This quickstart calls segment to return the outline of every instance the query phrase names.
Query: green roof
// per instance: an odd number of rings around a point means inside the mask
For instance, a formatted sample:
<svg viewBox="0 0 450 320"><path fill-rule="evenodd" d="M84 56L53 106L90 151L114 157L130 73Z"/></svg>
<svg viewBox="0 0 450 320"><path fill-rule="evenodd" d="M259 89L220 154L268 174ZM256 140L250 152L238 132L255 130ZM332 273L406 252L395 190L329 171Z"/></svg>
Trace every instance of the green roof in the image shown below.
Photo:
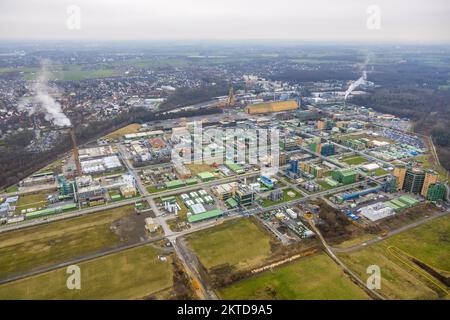
<svg viewBox="0 0 450 320"><path fill-rule="evenodd" d="M229 162L227 162L226 165L228 168L237 173L241 173L245 171L244 170L241 165L235 163Z"/></svg>
<svg viewBox="0 0 450 320"><path fill-rule="evenodd" d="M62 206L63 211L64 210L68 210L77 208L77 204L73 203L69 204L67 204Z"/></svg>
<svg viewBox="0 0 450 320"><path fill-rule="evenodd" d="M238 205L238 203L234 198L230 197L232 198L228 198L225 202L228 207L233 208L237 207Z"/></svg>
<svg viewBox="0 0 450 320"><path fill-rule="evenodd" d="M165 184L167 188L171 188L180 187L185 185L185 182L181 180L174 180L172 181L166 182Z"/></svg>
<svg viewBox="0 0 450 320"><path fill-rule="evenodd" d="M394 199L390 201L400 208L403 208L407 206L407 204L396 199Z"/></svg>
<svg viewBox="0 0 450 320"><path fill-rule="evenodd" d="M202 180L207 179L211 179L216 177L211 173L206 171L205 172L201 172L196 175L199 176Z"/></svg>
<svg viewBox="0 0 450 320"><path fill-rule="evenodd" d="M330 186L334 187L338 185L338 182L334 180L329 178L325 178L324 181Z"/></svg>
<svg viewBox="0 0 450 320"><path fill-rule="evenodd" d="M403 196L402 196L397 200L401 200L400 201L405 203L409 205L414 205L418 203L418 200L415 199L405 195Z"/></svg>
<svg viewBox="0 0 450 320"><path fill-rule="evenodd" d="M344 176L351 176L356 175L356 171L352 170L348 170L350 171L341 171L341 174Z"/></svg>
<svg viewBox="0 0 450 320"><path fill-rule="evenodd" d="M44 215L48 215L53 214L57 212L57 209L55 208L49 208L45 209L28 213L25 214L26 219L36 217Z"/></svg>
<svg viewBox="0 0 450 320"><path fill-rule="evenodd" d="M213 210L198 214L194 215L190 215L188 218L188 222L193 223L191 222L196 222L212 218L217 217L223 214L222 210L216 209L214 210Z"/></svg>
<svg viewBox="0 0 450 320"><path fill-rule="evenodd" d="M399 207L390 201L389 200L386 204L386 205L394 210L397 210L401 208Z"/></svg>
<svg viewBox="0 0 450 320"><path fill-rule="evenodd" d="M198 183L198 180L194 178L190 178L190 179L185 180L185 183L189 185Z"/></svg>

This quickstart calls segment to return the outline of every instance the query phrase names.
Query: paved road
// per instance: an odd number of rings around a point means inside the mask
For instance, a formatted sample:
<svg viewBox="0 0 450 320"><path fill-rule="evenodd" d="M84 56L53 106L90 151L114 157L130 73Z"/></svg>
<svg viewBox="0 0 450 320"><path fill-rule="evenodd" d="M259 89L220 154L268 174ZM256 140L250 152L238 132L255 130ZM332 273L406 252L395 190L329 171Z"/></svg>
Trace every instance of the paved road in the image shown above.
<svg viewBox="0 0 450 320"><path fill-rule="evenodd" d="M14 196L18 195L22 195L48 190L56 190L58 187L57 183L52 183L54 184L45 184L37 186L30 187L26 187L26 188L27 189L14 192L0 194L0 198L5 198Z"/></svg>
<svg viewBox="0 0 450 320"><path fill-rule="evenodd" d="M369 294L372 298L380 300L386 300L383 296L376 291L368 288L366 284L356 273L351 270L337 257L320 232L316 227L313 221L310 221L310 226L313 231L317 234L325 249L325 251L343 270L346 273L363 289Z"/></svg>
<svg viewBox="0 0 450 320"><path fill-rule="evenodd" d="M277 177L287 186L291 188L303 196L307 196L308 194L304 191L299 188L294 184L288 181L285 177L289 178L285 172L283 171L282 170L282 175L278 174Z"/></svg>
<svg viewBox="0 0 450 320"><path fill-rule="evenodd" d="M6 283L53 270L70 265L79 263L140 246L146 245L152 242L164 239L170 240L174 244L174 249L185 265L188 269L188 273L191 279L197 279L200 285L199 289L204 297L209 299L213 299L217 298L212 289L208 288L207 282L203 279L197 269L197 266L194 259L189 258L189 253L177 246L177 239L194 232L209 228L222 223L228 220L240 218L242 216L236 213L227 217L219 219L206 221L202 223L195 224L192 228L179 232L172 232L167 236L163 236L132 244L122 246L87 255L64 262L18 275L13 276L0 280L0 284ZM343 269L361 285L366 285L358 276L345 266L335 253L351 252L359 249L366 245L372 244L394 235L415 227L439 217L449 214L449 210L424 219L390 232L386 237L374 239L367 241L365 245L360 244L346 249L329 247L319 232L319 237L323 243L327 252ZM262 210L258 208L247 210L248 215L263 211L268 211L288 204L284 203L283 204L267 207ZM291 201L298 202L304 198ZM314 227L314 231L318 232L317 228ZM373 295L377 298L377 292ZM308 196L317 196L317 194ZM383 299L380 295L378 298Z"/></svg>
<svg viewBox="0 0 450 320"><path fill-rule="evenodd" d="M134 198L125 200L114 203L88 208L83 209L66 213L58 214L53 216L49 216L45 218L36 219L13 224L0 226L0 233L7 232L24 228L31 227L37 225L44 224L57 221L76 217L91 214L100 211L112 209L132 204L136 202L142 200L139 198Z"/></svg>
<svg viewBox="0 0 450 320"><path fill-rule="evenodd" d="M3 232L15 230L36 225L74 217L92 213L103 210L116 208L122 206L129 205L141 200L147 200L151 206L151 200L156 198L178 194L184 192L189 192L197 189L229 182L248 177L254 177L260 175L259 171L246 173L241 175L227 177L200 184L178 188L177 189L167 190L153 194L149 194L135 171L141 169L134 169L128 159L120 152L119 153L129 171L135 178L142 196L138 198L129 199L115 203L105 205L91 208L88 208L65 214L27 221L11 225L6 225L0 226L0 233ZM308 199L339 192L352 188L354 185L349 185L336 188L326 191L303 197L298 202ZM331 160L306 148L302 148L303 150L311 153L327 161ZM359 152L331 141L330 142L352 152ZM294 204L298 201L295 200L282 204L285 205ZM378 181L370 177L366 177L370 180L377 182ZM363 154L363 155L380 161L379 159ZM305 133L309 136L316 137L313 135ZM158 222L165 224L158 219ZM124 151L122 150L119 147L119 151ZM283 168L287 167L287 165L280 168ZM274 206L275 208L279 206Z"/></svg>
<svg viewBox="0 0 450 320"><path fill-rule="evenodd" d="M212 186L233 181L247 177L259 176L259 172L250 172L242 175L227 177L200 184L178 188L150 194L149 194L144 187L141 191L141 196L129 199L93 207L47 217L43 218L26 221L14 224L0 226L0 233L10 231L16 230L33 226L57 221L75 217L93 213L100 211L112 209L136 203L143 200L147 201L156 199L161 197L179 194L180 193L193 191L198 189Z"/></svg>
<svg viewBox="0 0 450 320"><path fill-rule="evenodd" d="M380 162L386 165L391 166L392 166L392 164L383 160L377 158L373 156L369 155L362 151L355 150L351 148L335 142L329 139L321 137L329 143L331 143L338 147L343 149L349 152L352 152L361 156L363 156L375 162ZM317 154L315 155L319 156L325 160L334 164L337 165L337 164L326 157L325 157L321 155ZM318 137L318 136L311 134L307 133L303 133L306 135L310 137ZM339 165L340 168L343 165ZM309 150L307 149L304 151L308 151ZM311 151L309 151L309 152L313 152Z"/></svg>
<svg viewBox="0 0 450 320"><path fill-rule="evenodd" d="M155 215L155 219L157 224L161 226L165 235L168 236L172 235L172 231L167 224L165 220L161 215L161 213L155 203L153 198L150 197L150 194L145 186L142 182L139 175L134 168L126 155L126 152L121 144L118 146L119 153L121 158L125 164L129 172L133 177L135 181L140 194L144 196L149 205L153 211Z"/></svg>
<svg viewBox="0 0 450 320"><path fill-rule="evenodd" d="M79 210L44 218L31 220L9 225L4 225L0 226L0 233L52 222L75 217L94 213L100 211L112 209L136 203L136 202L144 200L149 201L150 206L152 206L152 200L162 197L174 195L181 193L193 191L202 188L210 187L216 185L234 181L248 177L254 177L260 175L259 171L233 176L227 177L200 184L173 189L151 194L148 193L146 189L141 186L140 189L142 195L138 197L94 207ZM275 205L266 208L267 210L274 209L289 205L293 205L312 199L340 192L357 187L366 183L364 181L360 181L355 183L308 195L301 198ZM157 222L161 222L159 218ZM154 213L157 214L158 210Z"/></svg>
<svg viewBox="0 0 450 320"><path fill-rule="evenodd" d="M387 233L386 236L381 237L381 236L371 239L363 243L358 244L347 248L341 248L329 247L336 253L346 253L356 251L365 247L376 243L384 240L395 235L405 231L416 227L428 222L432 220L446 215L450 213L450 210L446 210L448 211L438 213L423 219L407 225L401 227L395 230L393 230Z"/></svg>
<svg viewBox="0 0 450 320"><path fill-rule="evenodd" d="M117 247L103 250L99 252L94 253L85 255L74 259L42 268L35 269L35 270L7 277L0 280L0 285L10 282L16 281L24 278L55 270L60 268L90 260L96 259L101 257L120 252L122 251L149 244L156 241L162 240L164 237L161 236L144 241L132 244L124 245Z"/></svg>
<svg viewBox="0 0 450 320"><path fill-rule="evenodd" d="M192 228L172 235L168 237L164 236L155 237L142 241L131 244L122 245L114 248L110 248L72 259L64 262L51 265L43 268L39 268L34 270L16 275L10 276L0 280L0 284L14 281L31 276L46 272L52 271L60 268L90 260L129 249L150 244L150 243L158 241L163 239L167 239L173 242L179 237L217 225L227 220L235 219L241 216L232 216L219 220L211 220Z"/></svg>
<svg viewBox="0 0 450 320"><path fill-rule="evenodd" d="M219 300L215 293L213 289L209 285L209 284L201 275L199 271L199 265L197 257L188 249L182 238L177 238L176 240L172 241L172 243L178 256L184 265L186 271L191 279L196 282L198 287L197 292L201 299L212 300Z"/></svg>

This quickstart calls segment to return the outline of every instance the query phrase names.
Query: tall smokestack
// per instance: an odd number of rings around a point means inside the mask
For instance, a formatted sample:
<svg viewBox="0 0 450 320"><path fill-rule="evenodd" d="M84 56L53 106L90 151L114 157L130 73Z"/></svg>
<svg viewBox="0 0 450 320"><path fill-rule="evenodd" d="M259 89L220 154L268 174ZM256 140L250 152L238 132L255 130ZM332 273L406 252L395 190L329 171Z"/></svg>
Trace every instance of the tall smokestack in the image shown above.
<svg viewBox="0 0 450 320"><path fill-rule="evenodd" d="M73 127L74 126L70 127L70 133L72 141L73 147L73 155L76 167L77 172L76 174L77 176L81 176L82 170L81 171L81 166L79 158L79 154L77 145L76 140L75 132L75 128Z"/></svg>

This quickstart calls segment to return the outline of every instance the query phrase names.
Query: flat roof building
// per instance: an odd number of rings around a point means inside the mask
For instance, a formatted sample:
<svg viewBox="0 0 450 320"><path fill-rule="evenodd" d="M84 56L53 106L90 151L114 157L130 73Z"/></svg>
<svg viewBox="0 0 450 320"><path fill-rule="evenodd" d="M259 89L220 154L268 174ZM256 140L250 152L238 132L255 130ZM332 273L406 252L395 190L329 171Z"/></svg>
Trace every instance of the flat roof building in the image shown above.
<svg viewBox="0 0 450 320"><path fill-rule="evenodd" d="M285 111L296 110L300 107L299 106L296 100L289 100L287 101L278 101L263 103L251 104L246 106L245 108L245 112L251 114L259 114L279 112Z"/></svg>
<svg viewBox="0 0 450 320"><path fill-rule="evenodd" d="M213 218L216 218L222 215L224 213L220 210L218 209L214 209L216 210L213 210L201 213L188 216L188 222L191 223L200 221Z"/></svg>
<svg viewBox="0 0 450 320"><path fill-rule="evenodd" d="M214 179L215 179L215 177L212 173L205 171L206 172L201 172L196 175L204 182L210 181Z"/></svg>

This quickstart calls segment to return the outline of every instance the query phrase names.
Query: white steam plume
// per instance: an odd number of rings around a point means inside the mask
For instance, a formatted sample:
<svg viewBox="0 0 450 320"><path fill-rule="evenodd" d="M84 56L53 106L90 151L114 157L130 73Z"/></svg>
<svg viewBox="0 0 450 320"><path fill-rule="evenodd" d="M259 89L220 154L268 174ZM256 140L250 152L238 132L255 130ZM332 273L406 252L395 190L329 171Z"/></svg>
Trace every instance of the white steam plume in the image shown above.
<svg viewBox="0 0 450 320"><path fill-rule="evenodd" d="M370 56L367 56L366 59L361 67L362 71L362 74L360 78L355 81L351 83L347 90L346 89L344 100L346 100L349 94L358 87L366 82L367 78L367 73L365 69L370 60Z"/></svg>
<svg viewBox="0 0 450 320"><path fill-rule="evenodd" d="M365 70L364 70L361 77L355 81L351 83L349 87L345 93L345 95L344 99L346 100L349 94L355 89L366 82L367 78L367 74Z"/></svg>
<svg viewBox="0 0 450 320"><path fill-rule="evenodd" d="M48 69L49 61L44 60L38 77L32 88L34 92L34 95L31 101L21 101L18 107L19 111L27 111L31 115L37 113L44 113L46 121L51 121L54 125L61 126L70 126L72 121L63 113L61 105L49 94L56 91L48 86L48 82L50 74Z"/></svg>

